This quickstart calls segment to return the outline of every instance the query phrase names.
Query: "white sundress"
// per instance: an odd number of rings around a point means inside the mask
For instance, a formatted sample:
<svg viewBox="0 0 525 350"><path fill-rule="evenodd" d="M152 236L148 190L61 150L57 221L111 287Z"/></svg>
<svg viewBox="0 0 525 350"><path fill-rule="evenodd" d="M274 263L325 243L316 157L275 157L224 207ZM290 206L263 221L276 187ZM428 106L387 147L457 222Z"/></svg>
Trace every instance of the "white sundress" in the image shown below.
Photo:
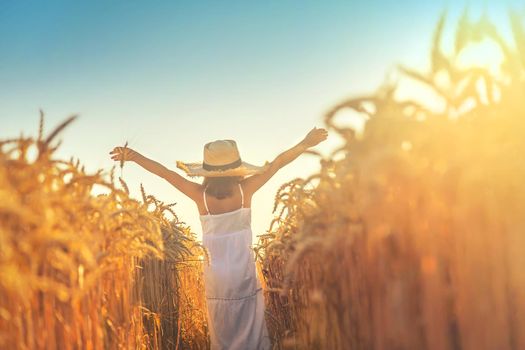
<svg viewBox="0 0 525 350"><path fill-rule="evenodd" d="M210 214L206 199L206 189L203 194L205 206L208 214L200 216L203 233L203 243L209 254L209 264L204 264L205 289L207 301L208 315L208 324L212 350L263 350L270 349L271 345L266 325L264 312L265 308L264 299L260 282L257 277L254 259L254 254L252 250L251 208L244 208L244 197L241 185L239 185L242 200L241 208L233 211L214 215Z"/></svg>

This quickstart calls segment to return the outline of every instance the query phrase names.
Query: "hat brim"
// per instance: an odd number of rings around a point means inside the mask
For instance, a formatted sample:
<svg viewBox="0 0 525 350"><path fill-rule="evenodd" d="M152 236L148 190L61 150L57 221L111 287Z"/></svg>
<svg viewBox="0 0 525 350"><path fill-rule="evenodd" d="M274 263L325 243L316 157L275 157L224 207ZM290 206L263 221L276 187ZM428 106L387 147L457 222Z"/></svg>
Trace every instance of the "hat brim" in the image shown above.
<svg viewBox="0 0 525 350"><path fill-rule="evenodd" d="M212 177L235 176L249 176L257 174L262 173L268 169L270 163L266 162L264 166L257 166L244 162L238 167L232 169L208 171L209 170L204 169L202 163L185 163L178 161L177 163L177 167L185 172L188 176L197 177L195 176Z"/></svg>

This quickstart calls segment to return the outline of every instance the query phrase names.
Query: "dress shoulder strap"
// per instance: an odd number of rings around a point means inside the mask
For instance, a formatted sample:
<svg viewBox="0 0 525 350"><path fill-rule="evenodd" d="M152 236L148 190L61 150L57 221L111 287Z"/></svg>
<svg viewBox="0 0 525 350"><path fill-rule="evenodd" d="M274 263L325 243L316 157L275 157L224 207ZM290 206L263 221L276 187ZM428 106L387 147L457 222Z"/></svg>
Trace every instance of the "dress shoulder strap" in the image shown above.
<svg viewBox="0 0 525 350"><path fill-rule="evenodd" d="M241 208L244 208L244 195L242 187L240 183L239 184L238 183L241 195Z"/></svg>
<svg viewBox="0 0 525 350"><path fill-rule="evenodd" d="M207 203L206 198L206 191L207 187L206 187L203 192L203 198L205 207L208 215L210 214Z"/></svg>

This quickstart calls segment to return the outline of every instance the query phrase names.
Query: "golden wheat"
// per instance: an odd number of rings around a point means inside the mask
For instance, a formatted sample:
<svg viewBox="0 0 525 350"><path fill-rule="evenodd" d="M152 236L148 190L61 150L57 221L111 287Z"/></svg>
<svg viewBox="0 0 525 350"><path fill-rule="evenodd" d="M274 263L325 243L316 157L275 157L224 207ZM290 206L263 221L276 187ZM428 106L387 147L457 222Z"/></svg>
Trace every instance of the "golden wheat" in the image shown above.
<svg viewBox="0 0 525 350"><path fill-rule="evenodd" d="M208 347L202 275L202 266L197 262L202 250L187 227L177 221L176 215L171 222L165 214L173 211L171 207L146 194L142 187L143 203L131 198L126 183L119 177L122 189L116 187L112 168L109 181L105 180L102 172L87 174L77 160L63 161L54 158L56 136L76 118L71 117L44 138L44 121L42 112L37 140L23 137L0 142L0 349L135 349L139 348L164 349L203 349ZM96 196L91 193L95 186L106 189L105 194Z"/></svg>
<svg viewBox="0 0 525 350"><path fill-rule="evenodd" d="M342 102L326 114L326 125L342 137L345 145L321 162L322 168L317 177L285 183L276 196L278 215L257 249L267 289L268 320L276 348L319 349L525 349L525 245L525 163L523 155L525 148L525 36L521 17L511 15L514 45L506 43L485 16L474 23L464 15L457 30L455 52L446 55L440 48L445 16L440 20L436 32L429 73L419 73L407 68L400 68L404 80L410 79L432 93L433 99L423 99L418 96L399 98L400 85L388 82L375 94ZM461 54L487 39L496 44L504 58L499 74L482 67L462 67L459 63ZM363 134L358 136L351 126L336 121L336 116L344 109L367 119Z"/></svg>
<svg viewBox="0 0 525 350"><path fill-rule="evenodd" d="M305 179L296 179L281 186L276 196L275 217L256 250L267 301L268 321L276 348L317 349L525 349L525 302L525 221L525 162L522 154L525 147L525 33L520 16L510 15L514 44L507 43L485 17L474 23L465 15L459 22L453 54L445 54L440 47L445 16L438 23L432 51L430 72L422 73L400 66L403 80L413 80L433 95L431 100L415 96L399 98L400 85L388 82L373 95L343 101L326 114L326 126L341 136L344 144L329 157L321 160L321 171ZM0 140L0 348L27 349L114 349L118 348L203 349L208 347L201 258L205 253L171 208L141 189L142 202L130 198L127 183L120 176L120 189L115 185L113 168L107 181L101 171L88 175L78 161L55 160L56 136L76 118L71 117L44 138L43 112L37 137ZM497 73L482 67L464 67L459 63L461 55L486 38L496 44L505 59ZM362 136L336 118L341 111L351 111L367 120ZM105 188L107 194L92 196L94 186Z"/></svg>

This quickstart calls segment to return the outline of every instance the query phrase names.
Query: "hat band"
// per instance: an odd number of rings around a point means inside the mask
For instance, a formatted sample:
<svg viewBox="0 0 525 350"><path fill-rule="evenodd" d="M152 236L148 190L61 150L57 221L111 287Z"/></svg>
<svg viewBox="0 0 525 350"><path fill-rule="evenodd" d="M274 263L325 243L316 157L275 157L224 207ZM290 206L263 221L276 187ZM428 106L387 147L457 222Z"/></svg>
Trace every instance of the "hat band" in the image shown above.
<svg viewBox="0 0 525 350"><path fill-rule="evenodd" d="M236 168L242 165L242 161L240 158L234 162L228 164L222 165L211 165L204 163L203 164L203 169L207 170L208 171L227 170L231 169Z"/></svg>

